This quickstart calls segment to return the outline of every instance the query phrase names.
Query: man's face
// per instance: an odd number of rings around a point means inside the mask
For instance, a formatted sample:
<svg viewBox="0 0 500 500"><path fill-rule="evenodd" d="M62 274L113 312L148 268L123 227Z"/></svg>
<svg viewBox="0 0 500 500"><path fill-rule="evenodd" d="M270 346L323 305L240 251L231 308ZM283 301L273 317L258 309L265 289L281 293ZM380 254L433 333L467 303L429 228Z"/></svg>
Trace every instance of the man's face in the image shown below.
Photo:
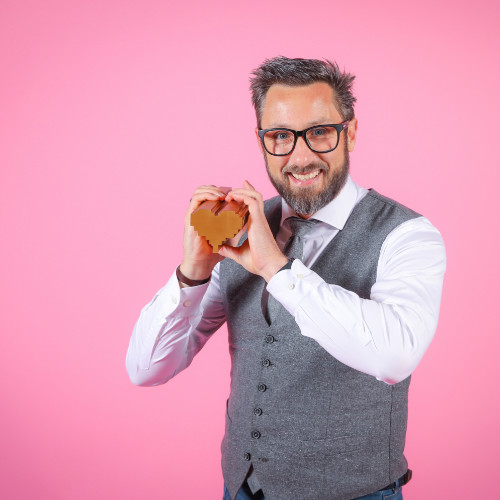
<svg viewBox="0 0 500 500"><path fill-rule="evenodd" d="M289 156L273 156L263 150L267 170L271 181L278 192L297 213L304 216L310 216L327 204L340 192L346 180L349 169L349 152L354 149L357 125L356 119L352 119L348 130L341 133L337 149L328 153L316 153L310 150L302 137L298 138L295 148ZM344 120L335 106L333 90L327 83L319 82L307 86L295 87L274 84L267 93L261 121L261 128L287 128L295 130L302 130L315 125L328 124L339 124Z"/></svg>

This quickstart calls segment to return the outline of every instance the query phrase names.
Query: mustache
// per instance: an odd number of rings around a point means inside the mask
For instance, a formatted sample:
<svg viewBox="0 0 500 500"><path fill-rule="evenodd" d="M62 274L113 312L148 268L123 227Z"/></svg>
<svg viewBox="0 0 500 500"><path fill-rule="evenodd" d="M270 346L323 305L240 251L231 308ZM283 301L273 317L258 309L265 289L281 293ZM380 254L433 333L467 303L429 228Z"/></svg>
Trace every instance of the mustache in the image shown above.
<svg viewBox="0 0 500 500"><path fill-rule="evenodd" d="M324 172L328 172L328 166L324 164L320 163L311 163L305 166L300 167L296 165L289 165L285 166L282 170L282 174L297 174L304 175L314 171L319 170Z"/></svg>

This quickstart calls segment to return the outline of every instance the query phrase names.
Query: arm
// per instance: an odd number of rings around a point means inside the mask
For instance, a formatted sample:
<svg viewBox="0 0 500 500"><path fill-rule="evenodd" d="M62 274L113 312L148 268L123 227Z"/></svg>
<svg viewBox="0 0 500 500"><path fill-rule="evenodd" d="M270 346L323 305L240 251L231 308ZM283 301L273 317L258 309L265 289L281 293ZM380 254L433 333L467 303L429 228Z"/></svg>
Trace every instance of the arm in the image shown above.
<svg viewBox="0 0 500 500"><path fill-rule="evenodd" d="M160 290L149 304L144 307L134 328L126 358L126 368L132 382L136 385L151 386L163 384L188 366L210 337L225 322L225 315L219 292L218 266L215 266L210 283L193 287L181 288L174 273L164 288Z"/></svg>
<svg viewBox="0 0 500 500"><path fill-rule="evenodd" d="M224 199L227 195L221 189L212 186L202 186L195 190L186 213L183 244L183 259L180 269L183 275L192 280L204 280L211 276L210 282L206 284L187 288L178 281L174 273L166 285L142 311L133 332L126 358L126 366L130 379L134 384L147 386L163 384L190 364L196 353L200 351L208 339L226 319L219 292L218 269L214 269L222 257L214 252L205 239L197 235L190 223L191 215L203 201Z"/></svg>
<svg viewBox="0 0 500 500"><path fill-rule="evenodd" d="M370 299L363 299L354 293L335 285L329 284L299 261L294 261L292 269L278 272L287 260L277 246L264 216L262 198L247 181L243 189L233 190L227 197L247 204L250 214L248 238L244 245L236 249L224 246L218 252L225 257L231 258L250 271L263 277L268 283L267 289L294 317L303 335L313 338L336 359L351 367L391 384L404 380L416 367L431 341L436 329L446 260L444 245L440 233L423 217L406 222L389 234L381 249L376 282L372 288Z"/></svg>
<svg viewBox="0 0 500 500"><path fill-rule="evenodd" d="M329 284L298 261L294 262L291 270L280 271L269 281L268 290L293 315L303 334L314 339L335 358L347 365L391 384L405 379L416 367L432 339L437 325L443 278L446 265L445 250L441 235L424 217L406 222L394 230L387 238L382 247L378 265L377 279L371 291L370 299L362 299L354 293L335 285Z"/></svg>

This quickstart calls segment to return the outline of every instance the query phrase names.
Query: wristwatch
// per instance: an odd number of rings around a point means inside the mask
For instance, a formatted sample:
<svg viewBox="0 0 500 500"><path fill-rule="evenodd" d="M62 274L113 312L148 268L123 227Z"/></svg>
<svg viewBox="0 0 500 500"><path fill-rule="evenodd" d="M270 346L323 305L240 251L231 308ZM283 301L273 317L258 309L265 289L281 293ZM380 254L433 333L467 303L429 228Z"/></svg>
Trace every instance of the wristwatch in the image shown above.
<svg viewBox="0 0 500 500"><path fill-rule="evenodd" d="M180 270L180 265L179 265L176 270L176 276L179 282L180 282L188 286L197 286L205 284L209 282L211 277L210 275L207 279L199 280L195 280L187 278Z"/></svg>

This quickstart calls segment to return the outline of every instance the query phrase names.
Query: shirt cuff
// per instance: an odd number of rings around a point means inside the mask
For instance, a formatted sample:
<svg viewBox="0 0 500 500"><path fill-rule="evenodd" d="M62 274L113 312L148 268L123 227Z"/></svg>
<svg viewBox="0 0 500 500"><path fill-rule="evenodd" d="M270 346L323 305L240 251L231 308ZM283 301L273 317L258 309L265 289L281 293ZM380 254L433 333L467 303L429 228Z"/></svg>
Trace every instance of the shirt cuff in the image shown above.
<svg viewBox="0 0 500 500"><path fill-rule="evenodd" d="M323 279L304 265L300 260L295 259L290 270L283 270L275 274L270 280L267 285L267 291L278 301L284 306L287 311L295 317L296 311L301 302L313 287L324 283Z"/></svg>
<svg viewBox="0 0 500 500"><path fill-rule="evenodd" d="M141 352L139 363L140 369L149 369L152 354L156 344L160 341L163 331L174 324L189 324L196 323L200 316L200 305L209 283L193 287L181 288L174 272L167 283L155 296L151 302L143 309L135 328L141 332L140 336Z"/></svg>
<svg viewBox="0 0 500 500"><path fill-rule="evenodd" d="M177 279L175 270L164 288L161 289L151 303L158 302L158 308L164 318L165 317L174 313L179 317L187 317L192 315L199 307L209 285L210 281L205 284L191 287L187 287L181 288Z"/></svg>

